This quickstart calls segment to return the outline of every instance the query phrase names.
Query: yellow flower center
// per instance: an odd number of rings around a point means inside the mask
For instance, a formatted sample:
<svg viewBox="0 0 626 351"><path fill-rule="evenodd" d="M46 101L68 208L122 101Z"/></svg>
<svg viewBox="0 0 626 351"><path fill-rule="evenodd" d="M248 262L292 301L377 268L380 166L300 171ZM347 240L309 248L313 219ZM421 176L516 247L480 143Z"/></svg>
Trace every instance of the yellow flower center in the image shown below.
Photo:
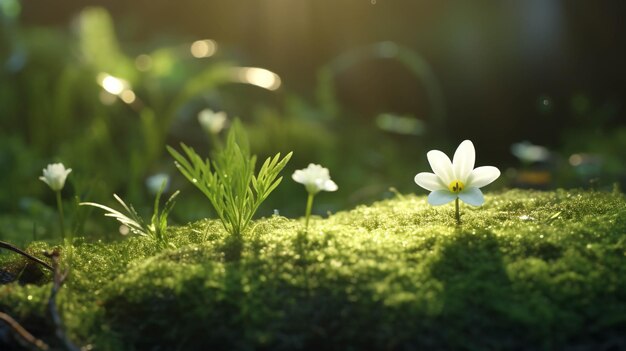
<svg viewBox="0 0 626 351"><path fill-rule="evenodd" d="M451 192L455 193L459 193L464 190L464 185L461 181L457 180L451 182L448 187Z"/></svg>

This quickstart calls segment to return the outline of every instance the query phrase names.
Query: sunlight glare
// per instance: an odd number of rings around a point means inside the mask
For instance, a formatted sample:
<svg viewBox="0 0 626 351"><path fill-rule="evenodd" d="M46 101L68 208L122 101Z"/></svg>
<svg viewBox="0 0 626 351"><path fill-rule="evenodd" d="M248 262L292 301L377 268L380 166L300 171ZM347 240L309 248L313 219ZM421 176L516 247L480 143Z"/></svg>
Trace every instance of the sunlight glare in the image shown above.
<svg viewBox="0 0 626 351"><path fill-rule="evenodd" d="M192 55L197 58L204 58L212 56L216 52L217 48L216 42L212 40L199 40L192 43L190 50Z"/></svg>
<svg viewBox="0 0 626 351"><path fill-rule="evenodd" d="M115 77L105 73L98 74L98 80L99 84L103 87L103 89L110 93L110 94L117 95L121 94L129 85L125 80Z"/></svg>
<svg viewBox="0 0 626 351"><path fill-rule="evenodd" d="M242 67L239 71L238 77L242 83L246 83L258 86L265 89L271 90L275 90L279 88L281 84L281 80L278 75L268 70L260 68L252 67Z"/></svg>
<svg viewBox="0 0 626 351"><path fill-rule="evenodd" d="M136 99L136 97L135 93L131 90L127 89L128 90L124 90L121 94L120 97L125 103L129 104L133 103Z"/></svg>

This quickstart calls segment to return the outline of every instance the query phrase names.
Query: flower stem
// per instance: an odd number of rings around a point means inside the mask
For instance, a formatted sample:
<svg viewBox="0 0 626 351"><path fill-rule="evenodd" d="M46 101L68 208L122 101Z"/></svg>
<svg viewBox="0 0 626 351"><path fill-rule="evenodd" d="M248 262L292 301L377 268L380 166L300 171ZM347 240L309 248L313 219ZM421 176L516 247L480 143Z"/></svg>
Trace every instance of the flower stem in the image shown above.
<svg viewBox="0 0 626 351"><path fill-rule="evenodd" d="M57 205L59 213L59 219L61 234L62 240L63 238L64 241L65 237L64 214L61 196L61 191L59 190L60 191L56 191L56 197Z"/></svg>
<svg viewBox="0 0 626 351"><path fill-rule="evenodd" d="M313 193L309 193L308 196L306 208L305 218L305 231L308 231L308 226L312 208L314 195Z"/></svg>
<svg viewBox="0 0 626 351"><path fill-rule="evenodd" d="M457 197L455 201L455 210L456 208L455 216L457 224L458 225L462 224L461 223L460 212L459 202L459 198Z"/></svg>

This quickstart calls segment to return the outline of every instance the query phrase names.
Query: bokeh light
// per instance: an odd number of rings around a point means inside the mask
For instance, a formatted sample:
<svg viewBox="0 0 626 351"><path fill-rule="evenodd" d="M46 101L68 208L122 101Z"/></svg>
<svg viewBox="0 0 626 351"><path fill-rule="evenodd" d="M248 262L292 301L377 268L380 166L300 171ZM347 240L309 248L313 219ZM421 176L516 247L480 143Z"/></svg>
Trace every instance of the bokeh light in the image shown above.
<svg viewBox="0 0 626 351"><path fill-rule="evenodd" d="M277 74L266 69L254 67L241 67L236 69L236 73L235 77L237 81L257 86L266 89L270 90L274 90L278 89L281 85L281 78Z"/></svg>
<svg viewBox="0 0 626 351"><path fill-rule="evenodd" d="M217 45L215 41L211 40L199 40L191 43L190 51L193 56L197 58L205 58L214 55L217 49Z"/></svg>
<svg viewBox="0 0 626 351"><path fill-rule="evenodd" d="M148 71L152 68L153 64L153 60L151 56L146 54L142 54L138 56L137 56L135 60L135 65L137 69L144 72Z"/></svg>
<svg viewBox="0 0 626 351"><path fill-rule="evenodd" d="M115 77L105 73L98 74L98 81L102 88L111 94L115 95L119 95L130 85L126 81L120 78Z"/></svg>
<svg viewBox="0 0 626 351"><path fill-rule="evenodd" d="M124 90L120 95L120 97L125 103L130 104L136 101L136 97L135 93L131 90Z"/></svg>

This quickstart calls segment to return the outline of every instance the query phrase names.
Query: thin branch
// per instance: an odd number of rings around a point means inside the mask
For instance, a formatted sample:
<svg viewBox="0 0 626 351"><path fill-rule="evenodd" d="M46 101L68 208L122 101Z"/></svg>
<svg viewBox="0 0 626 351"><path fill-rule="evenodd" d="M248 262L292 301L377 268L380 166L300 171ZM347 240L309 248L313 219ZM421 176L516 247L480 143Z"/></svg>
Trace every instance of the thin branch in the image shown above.
<svg viewBox="0 0 626 351"><path fill-rule="evenodd" d="M53 271L53 267L44 261L34 256L33 256L26 252L9 243L4 241L0 241L0 248L8 249L9 250L19 254L26 257L31 260L43 266L47 269L51 271Z"/></svg>
<svg viewBox="0 0 626 351"><path fill-rule="evenodd" d="M50 349L48 345L44 342L42 340L38 339L31 334L9 315L0 311L0 321L4 322L19 338L18 339L21 345L31 350L45 351Z"/></svg>
<svg viewBox="0 0 626 351"><path fill-rule="evenodd" d="M48 308L55 326L55 333L57 337L63 344L68 351L81 351L82 349L74 344L67 336L63 327L63 322L57 308L55 299L58 293L69 273L69 269L62 272L59 266L59 258L60 254L57 248L54 251L44 254L51 259L53 263L52 265L54 274L52 289L48 302Z"/></svg>

